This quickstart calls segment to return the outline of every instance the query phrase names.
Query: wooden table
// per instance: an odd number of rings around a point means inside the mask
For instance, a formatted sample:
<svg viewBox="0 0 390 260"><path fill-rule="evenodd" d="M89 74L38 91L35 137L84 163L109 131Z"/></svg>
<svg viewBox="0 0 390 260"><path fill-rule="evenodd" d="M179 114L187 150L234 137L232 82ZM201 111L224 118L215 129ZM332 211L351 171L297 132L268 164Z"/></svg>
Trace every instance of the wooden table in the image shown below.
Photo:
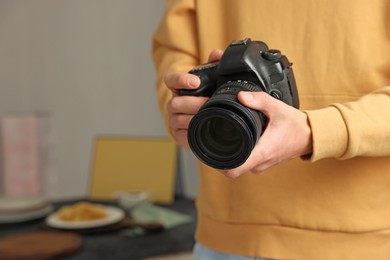
<svg viewBox="0 0 390 260"><path fill-rule="evenodd" d="M92 260L103 260L110 259L115 260L128 259L141 259L156 256L181 252L191 250L194 244L194 235L196 219L194 201L186 198L176 198L173 204L165 207L181 213L193 216L193 221L173 228L160 231L161 232L150 233L134 237L123 236L117 232L109 233L82 235L83 243L82 249L75 255L66 259ZM38 231L43 229L44 225L44 218L36 220L14 224L0 224L0 237L32 231ZM79 198L74 200L59 201L54 203L54 207L57 209L62 206L80 201ZM109 205L114 203L106 202L102 202Z"/></svg>

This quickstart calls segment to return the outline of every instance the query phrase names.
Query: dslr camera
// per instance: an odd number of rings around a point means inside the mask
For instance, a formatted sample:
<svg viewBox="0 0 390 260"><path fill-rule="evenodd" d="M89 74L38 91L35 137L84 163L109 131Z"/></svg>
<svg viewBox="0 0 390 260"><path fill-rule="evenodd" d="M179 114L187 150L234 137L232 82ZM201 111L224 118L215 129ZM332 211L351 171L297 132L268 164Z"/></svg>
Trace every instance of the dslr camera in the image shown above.
<svg viewBox="0 0 390 260"><path fill-rule="evenodd" d="M216 169L230 169L238 167L245 162L251 153L266 126L268 120L263 113L244 106L236 99L239 91L265 92L277 99L282 101L291 106L299 109L299 100L291 62L278 50L269 48L264 42L252 40L248 38L240 41L233 41L226 49L222 57L218 63L211 63L192 69L189 73L196 75L200 78L201 83L199 88L194 90L180 90L178 95L201 96L210 97L193 118L188 126L188 140L191 150L200 161Z"/></svg>

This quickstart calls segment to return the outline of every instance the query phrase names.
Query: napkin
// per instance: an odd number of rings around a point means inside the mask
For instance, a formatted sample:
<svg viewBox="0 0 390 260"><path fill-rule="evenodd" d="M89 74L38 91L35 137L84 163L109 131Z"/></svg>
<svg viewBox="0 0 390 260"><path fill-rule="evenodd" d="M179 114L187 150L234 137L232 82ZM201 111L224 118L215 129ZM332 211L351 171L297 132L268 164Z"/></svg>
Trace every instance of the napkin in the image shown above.
<svg viewBox="0 0 390 260"><path fill-rule="evenodd" d="M130 213L131 217L137 221L142 222L152 222L161 223L165 229L169 229L183 224L192 222L193 218L192 216L177 212L173 210L158 206L148 203L144 203L139 205L132 209ZM131 228L122 231L121 234L127 236L135 236L144 234L145 230L138 228Z"/></svg>

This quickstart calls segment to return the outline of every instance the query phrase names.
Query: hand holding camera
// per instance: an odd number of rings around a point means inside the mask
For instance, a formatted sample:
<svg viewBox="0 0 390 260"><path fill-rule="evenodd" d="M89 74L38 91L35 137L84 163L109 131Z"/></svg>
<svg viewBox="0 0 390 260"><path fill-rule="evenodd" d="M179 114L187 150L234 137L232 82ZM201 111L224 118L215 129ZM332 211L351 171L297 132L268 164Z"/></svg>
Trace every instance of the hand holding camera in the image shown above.
<svg viewBox="0 0 390 260"><path fill-rule="evenodd" d="M189 100L181 99L182 105L187 104L192 110L185 120L171 120L171 127L181 121L184 135L187 129L185 124L189 123L188 132L188 142L191 149L198 158L206 164L223 172L230 177L236 177L245 171L260 172L282 161L311 151L311 131L304 113L296 109L299 105L298 95L290 63L280 51L274 50L269 50L266 43L246 40L231 43L226 50L219 62L210 64L193 69L190 73L199 77L200 83L198 88L186 91L183 83L174 90L174 97L170 103L170 111L180 110L176 97L183 98L193 98ZM192 79L188 74L174 74L183 82L183 78ZM195 99L199 101L195 107L185 103L191 101L196 103ZM302 140L295 135L305 136Z"/></svg>
<svg viewBox="0 0 390 260"><path fill-rule="evenodd" d="M165 75L164 81L166 85L172 92L172 97L167 105L168 114L171 133L179 145L187 149L190 149L187 137L188 126L190 121L200 108L209 98L207 97L185 96L181 96L177 93L183 89L195 89L199 87L200 83L200 79L196 76L192 74L179 72L170 72ZM220 59L224 51L217 49L212 52L209 56L208 62L216 61Z"/></svg>

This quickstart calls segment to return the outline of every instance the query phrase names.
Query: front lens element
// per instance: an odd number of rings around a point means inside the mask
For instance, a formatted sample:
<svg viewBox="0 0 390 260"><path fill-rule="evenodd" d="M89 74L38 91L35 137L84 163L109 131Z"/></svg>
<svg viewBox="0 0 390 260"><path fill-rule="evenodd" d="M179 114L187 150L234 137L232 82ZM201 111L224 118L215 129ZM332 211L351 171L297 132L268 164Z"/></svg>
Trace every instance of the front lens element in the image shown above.
<svg viewBox="0 0 390 260"><path fill-rule="evenodd" d="M190 124L188 136L191 149L194 153L201 161L214 168L221 169L229 169L237 167L247 160L256 141L253 137L252 131L245 121L232 111L220 108L208 108L201 111L194 117Z"/></svg>
<svg viewBox="0 0 390 260"><path fill-rule="evenodd" d="M240 129L240 125L236 122L225 118L219 117L215 117L209 119L204 122L199 127L199 135L200 135L198 140L202 140L202 146L205 152L215 158L219 158L221 160L232 159L236 158L242 149L243 144Z"/></svg>

